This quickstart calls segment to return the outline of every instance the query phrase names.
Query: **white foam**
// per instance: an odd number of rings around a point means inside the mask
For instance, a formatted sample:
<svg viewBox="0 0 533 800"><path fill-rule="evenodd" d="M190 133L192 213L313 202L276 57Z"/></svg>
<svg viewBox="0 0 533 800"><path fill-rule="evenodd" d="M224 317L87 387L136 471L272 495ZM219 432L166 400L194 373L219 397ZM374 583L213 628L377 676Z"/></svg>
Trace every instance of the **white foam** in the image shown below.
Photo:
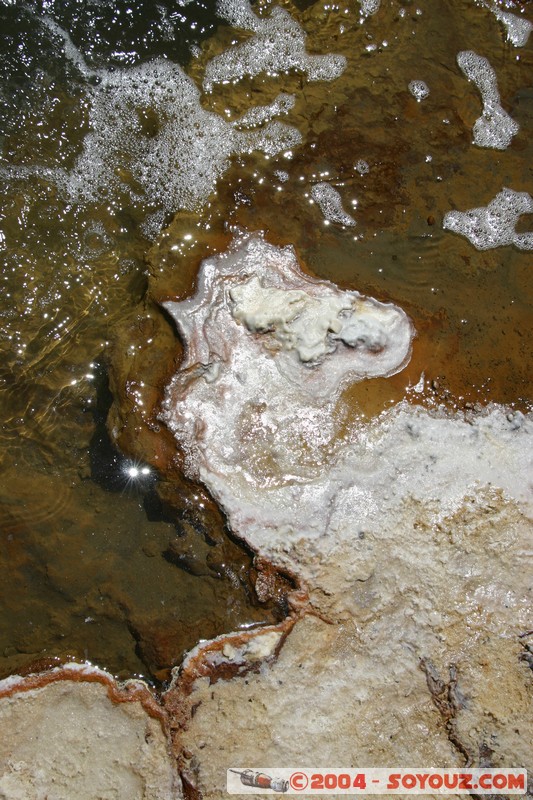
<svg viewBox="0 0 533 800"><path fill-rule="evenodd" d="M486 0L482 3L486 8L490 9L498 21L502 23L506 29L507 34L507 38L514 46L521 47L526 45L530 35L533 25L528 19L521 18L514 14L502 10L496 2L489 2Z"/></svg>
<svg viewBox="0 0 533 800"><path fill-rule="evenodd" d="M132 68L100 73L100 84L92 90L92 103L90 113L90 131L85 138L83 150L71 172L63 178L63 184L70 195L84 200L97 201L120 188L125 189L135 198L171 213L181 208L194 209L203 204L214 190L218 179L228 167L231 157L257 149L273 156L301 143L301 136L295 128L275 120L251 132L237 130L243 124L258 126L291 107L293 100L290 95L280 95L272 105L250 110L243 118L232 123L201 107L199 89L178 65L160 59Z"/></svg>
<svg viewBox="0 0 533 800"><path fill-rule="evenodd" d="M196 210L202 207L216 189L217 182L230 165L231 158L257 150L271 156L283 153L289 155L303 140L296 127L280 122L277 117L287 114L294 106L295 96L281 92L271 104L251 108L234 121L204 109L199 88L180 66L162 58L126 69L96 70L89 68L68 33L46 16L43 23L60 39L66 57L87 80L86 90L87 128L81 151L70 169L33 167L25 169L28 175L38 175L54 182L70 201L102 203L118 197L117 203L121 205L126 194L132 202L141 204L146 213L141 229L149 238L156 235L166 216L181 209ZM297 69L306 73L310 80L332 80L342 72L346 62L342 56L309 56L305 50L305 33L286 11L276 7L264 20L254 13L248 0L220 0L219 12L234 24L252 29L257 34L244 44L245 53L239 48L232 48L207 65L206 84L219 78L230 63L235 63L237 74L254 74L263 70ZM25 167L14 169L0 167L0 174L8 180L22 175Z"/></svg>
<svg viewBox="0 0 533 800"><path fill-rule="evenodd" d="M273 156L279 153L290 152L292 148L301 143L302 139L301 135L297 129L291 126L282 123L276 120L257 130L248 133L245 140L246 144L245 151L249 152L254 149L261 151L268 155Z"/></svg>
<svg viewBox="0 0 533 800"><path fill-rule="evenodd" d="M520 215L533 213L533 199L527 192L517 192L511 189L505 188L485 207L474 208L465 212L451 211L445 214L443 221L443 227L466 237L479 251L507 245L514 245L523 250L533 250L533 232L516 233L515 228Z"/></svg>
<svg viewBox="0 0 533 800"><path fill-rule="evenodd" d="M229 166L231 157L258 150L270 156L290 151L301 143L302 137L295 127L282 123L275 118L286 114L294 107L295 96L281 92L271 104L251 108L233 122L205 109L200 102L200 92L193 80L177 65L160 58L131 68L111 71L90 69L66 32L51 20L45 19L45 24L62 39L65 55L91 83L87 88L89 104L89 131L84 140L82 151L69 173L57 168L50 174L71 199L100 203L123 190L135 201L140 201L150 212L143 226L145 233L153 236L165 215L181 209L195 210L203 205L215 189L217 181ZM230 49L209 63L206 70L206 86L216 80L264 71L298 69L306 73L310 80L332 80L343 71L346 59L336 56L310 56L305 51L305 33L286 11L276 7L265 20L255 15L248 0L219 0L218 13L235 25L253 30L257 35L240 47Z"/></svg>
<svg viewBox="0 0 533 800"><path fill-rule="evenodd" d="M330 222L338 223L347 226L355 226L356 222L343 208L341 196L337 190L330 184L326 182L321 182L313 185L311 192L312 197L319 206L325 219Z"/></svg>
<svg viewBox="0 0 533 800"><path fill-rule="evenodd" d="M475 121L473 130L474 136L474 143L482 147L488 147L505 150L510 144L513 137L519 130L519 126L500 105L500 99L495 72L487 59L471 51L460 51L457 56L458 65L468 79L475 83L480 92L483 104L483 115Z"/></svg>
<svg viewBox="0 0 533 800"><path fill-rule="evenodd" d="M260 30L261 24L261 20L253 11L249 0L217 0L216 9L218 16L225 20L232 26L254 31Z"/></svg>
<svg viewBox="0 0 533 800"><path fill-rule="evenodd" d="M504 12L495 7L494 12L497 19L503 23L507 31L507 38L512 44L518 47L522 47L526 45L533 27L532 23L513 14L508 12Z"/></svg>
<svg viewBox="0 0 533 800"><path fill-rule="evenodd" d="M257 106L252 108L246 112L236 121L239 128L249 128L264 124L267 121L277 116L288 113L294 107L296 96L284 93L280 93L274 101L270 105L264 106Z"/></svg>
<svg viewBox="0 0 533 800"><path fill-rule="evenodd" d="M419 102L424 99L428 96L430 92L429 88L425 82L420 80L414 80L409 83L408 87L410 92L416 99Z"/></svg>
<svg viewBox="0 0 533 800"><path fill-rule="evenodd" d="M361 12L364 16L374 15L380 9L381 0L359 0Z"/></svg>
<svg viewBox="0 0 533 800"><path fill-rule="evenodd" d="M287 11L277 6L271 10L270 16L262 18L255 15L248 0L223 0L217 4L217 13L233 25L253 31L255 35L248 40L214 57L207 65L204 78L204 88L209 91L215 83L240 80L245 75L253 77L263 73L273 75L294 70L302 71L310 81L326 80L330 81L338 77L345 70L346 58L338 55L309 55L305 48L306 36L303 30Z"/></svg>
<svg viewBox="0 0 533 800"><path fill-rule="evenodd" d="M75 65L81 74L86 78L92 78L98 75L97 71L93 70L86 64L85 60L80 52L73 43L69 33L62 28L51 18L44 15L41 19L44 25L53 33L57 36L62 39L65 56L71 63Z"/></svg>

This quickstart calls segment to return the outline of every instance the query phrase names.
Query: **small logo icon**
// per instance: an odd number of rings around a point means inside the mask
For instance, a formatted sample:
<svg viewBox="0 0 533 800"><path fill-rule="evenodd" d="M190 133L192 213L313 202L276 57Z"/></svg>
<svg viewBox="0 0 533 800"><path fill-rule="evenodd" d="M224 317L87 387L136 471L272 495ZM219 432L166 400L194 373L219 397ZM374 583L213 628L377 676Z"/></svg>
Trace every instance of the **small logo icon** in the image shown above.
<svg viewBox="0 0 533 800"><path fill-rule="evenodd" d="M289 788L289 781L285 779L273 777L261 772L255 772L250 769L240 770L230 769L229 771L239 775L242 784L248 786L273 791L271 792L283 793L287 792Z"/></svg>

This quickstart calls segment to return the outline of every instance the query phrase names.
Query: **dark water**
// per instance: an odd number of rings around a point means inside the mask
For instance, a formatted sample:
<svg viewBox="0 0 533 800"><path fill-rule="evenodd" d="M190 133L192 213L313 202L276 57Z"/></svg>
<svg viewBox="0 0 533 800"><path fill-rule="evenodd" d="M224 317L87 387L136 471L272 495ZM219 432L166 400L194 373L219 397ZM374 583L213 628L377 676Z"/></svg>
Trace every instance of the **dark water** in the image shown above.
<svg viewBox="0 0 533 800"><path fill-rule="evenodd" d="M136 309L146 290L145 253L150 244L139 228L146 210L124 194L103 203L68 202L45 169L72 169L87 132L87 81L63 52L63 40L42 21L51 19L67 31L90 68L124 68L158 56L184 63L190 58L190 48L215 30L213 3L195 3L184 9L172 3L136 3L132 14L128 3L4 3L0 5L1 66L5 81L1 100L4 188L1 216L2 271L0 314L2 421L0 499L1 574L0 675L43 659L68 656L86 658L123 676L137 673L160 679L198 641L241 626L278 619L277 606L260 607L249 579L251 558L225 535L221 515L188 486L171 505L161 500L156 473L113 449L104 424L111 401L108 385L109 348L119 325Z"/></svg>
<svg viewBox="0 0 533 800"><path fill-rule="evenodd" d="M259 77L220 87L202 98L203 106L228 119L273 100L280 91L296 94L296 104L284 121L297 126L305 140L288 158L250 153L233 160L209 205L179 212L163 237L157 232L179 208L161 207L161 191L137 190L128 171L133 147L125 135L123 151L116 145L99 175L98 192L66 193L64 176L71 176L94 123L91 111L101 72L122 76L157 57L184 67L200 83L207 59L249 36L217 21L213 2L0 2L0 64L5 78L0 98L3 192L1 216L0 377L2 400L0 511L1 562L0 674L4 675L37 660L69 655L91 660L123 676L137 672L158 679L198 640L244 625L276 619L283 609L258 604L249 577L250 557L226 536L222 517L198 488L182 481L160 483L153 465L160 438L148 436L136 388L144 379L152 408L180 352L172 328L152 301L191 290L200 258L228 243L227 223L263 230L274 243L293 243L304 265L318 275L401 306L411 315L418 333L410 366L392 379L365 382L346 392L355 413L372 414L403 396L425 375L425 394L455 406L492 400L526 408L532 400L530 347L533 255L508 247L478 253L467 240L441 229L445 211L486 205L504 186L533 193L533 38L525 48L513 48L493 14L473 2L382 2L379 13L361 22L358 3L282 3L307 31L309 52L341 52L349 61L344 75L330 83L308 83L301 74ZM469 48L488 58L496 71L503 106L520 125L520 132L506 152L473 147L471 126L482 111L479 94L456 67L456 53ZM310 188L320 179L332 180L357 222L355 230L326 225L317 207L308 205ZM163 124L159 108L127 100L147 142ZM112 418L123 452L114 449L106 431L110 382L121 403ZM415 78L429 85L430 96L418 104L406 87ZM533 19L531 4L520 3L513 10ZM369 165L364 175L355 168L360 159Z"/></svg>

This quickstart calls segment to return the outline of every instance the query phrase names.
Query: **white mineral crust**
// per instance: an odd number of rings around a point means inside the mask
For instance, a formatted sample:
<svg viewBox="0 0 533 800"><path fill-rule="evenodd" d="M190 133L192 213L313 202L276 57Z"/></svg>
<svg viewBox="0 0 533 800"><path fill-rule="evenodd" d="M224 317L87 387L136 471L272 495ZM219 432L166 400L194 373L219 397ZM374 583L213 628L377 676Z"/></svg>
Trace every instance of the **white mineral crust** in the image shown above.
<svg viewBox="0 0 533 800"><path fill-rule="evenodd" d="M338 424L333 413L338 390L345 381L392 374L402 368L410 357L413 328L406 314L395 306L364 297L353 291L341 291L329 282L316 280L301 272L292 248L275 248L257 235L239 239L228 253L206 260L201 267L196 294L181 302L164 304L176 321L186 347L185 361L166 392L163 417L186 451L188 470L214 488L214 482L230 480L229 492L246 507L259 488L264 489L267 507L277 491L274 506L293 505L298 484L306 483L329 457Z"/></svg>
<svg viewBox="0 0 533 800"><path fill-rule="evenodd" d="M308 583L331 591L358 578L365 579L374 568L370 552L363 557L357 530L373 530L377 536L385 516L393 518L407 498L426 504L438 499L435 517L453 513L469 490L494 484L517 499L527 501L528 489L520 477L531 469L529 419L518 417L511 424L501 409L491 408L471 421L402 404L381 417L375 424L344 430L339 387L347 380L390 374L402 368L409 358L413 328L403 311L306 276L299 269L292 249L272 247L257 235L236 242L230 252L203 262L195 295L181 302L166 304L184 339L187 356L167 390L162 416L183 447L189 473L204 482L224 508L234 531L265 556L302 576ZM341 550L343 569L329 573L328 562L336 561Z"/></svg>
<svg viewBox="0 0 533 800"><path fill-rule="evenodd" d="M204 481L224 509L233 531L269 561L298 575L308 591L310 613L298 621L283 642L267 631L255 649L249 640L242 649L235 638L205 655L210 664L264 661L253 673L215 682L198 676L189 699L194 715L179 741L187 751L182 772L206 800L218 800L225 790L225 772L229 765L279 766L352 764L380 766L426 764L459 767L476 760L490 741L492 765L531 768L530 672L524 638L531 629L531 572L523 566L531 550L533 421L530 416L494 404L478 413L452 413L400 403L369 423L347 423L340 386L344 381L394 372L408 360L413 327L402 311L302 275L291 248L279 249L252 235L236 243L228 253L203 262L195 296L179 303L167 303L186 345L185 361L166 392L164 418L186 452L189 472Z"/></svg>
<svg viewBox="0 0 533 800"><path fill-rule="evenodd" d="M134 693L141 683L129 682L131 697L109 674L88 665L68 664L61 668L42 675L17 676L0 681L0 722L3 734L0 740L0 798L7 800L87 800L119 798L130 800L182 800L181 785L169 752L168 739L161 720L151 716ZM145 699L150 696L146 687L140 689Z"/></svg>

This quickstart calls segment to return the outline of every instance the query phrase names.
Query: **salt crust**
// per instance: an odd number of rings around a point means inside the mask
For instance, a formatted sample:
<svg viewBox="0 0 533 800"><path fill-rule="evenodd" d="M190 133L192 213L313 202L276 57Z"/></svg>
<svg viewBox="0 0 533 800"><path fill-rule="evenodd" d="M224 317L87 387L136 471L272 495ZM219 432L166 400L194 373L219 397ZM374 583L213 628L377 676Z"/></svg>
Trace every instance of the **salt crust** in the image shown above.
<svg viewBox="0 0 533 800"><path fill-rule="evenodd" d="M184 363L166 391L163 418L186 452L188 471L205 483L226 512L232 529L262 555L302 576L310 585L328 590L328 582L342 582L338 572L328 574L328 562L333 552L346 548L347 574L364 581L373 563L360 558L357 531L366 530L378 536L385 517L394 518L407 498L427 505L438 499L435 519L454 512L467 493L492 484L524 504L531 501L531 489L522 479L531 469L531 419L517 414L508 420L506 410L494 406L471 419L401 404L373 424L356 427L341 437L336 390L344 378L386 374L400 368L408 357L412 330L403 312L300 274L291 248L277 249L254 235L236 243L228 253L202 262L196 295L180 303L165 304L176 322L187 348ZM338 343L331 331L331 319L342 319L345 308L335 317L335 303L353 303L357 316L381 322L386 340L384 364L379 353ZM315 314L320 321L316 331L321 348L312 367L303 363L297 353L301 344L297 310ZM259 297L258 312L251 305L256 289ZM302 328L308 334L309 321Z"/></svg>
<svg viewBox="0 0 533 800"><path fill-rule="evenodd" d="M236 647L229 641L225 642L222 649L223 656L230 661L252 661L263 660L272 655L281 640L282 633L278 631L270 631L265 633L261 632L248 640L245 645L241 645Z"/></svg>
<svg viewBox="0 0 533 800"><path fill-rule="evenodd" d="M483 115L476 120L473 127L474 143L481 147L487 147L504 150L510 145L513 137L519 130L519 126L500 105L500 99L495 72L488 60L472 51L460 51L457 56L458 65L468 79L474 82L480 92L483 104Z"/></svg>
<svg viewBox="0 0 533 800"><path fill-rule="evenodd" d="M466 237L479 251L507 245L514 245L521 250L533 250L533 232L516 233L515 227L520 216L524 214L533 213L533 199L527 192L518 192L505 188L485 207L474 208L465 212L453 211L446 213L443 219L443 227Z"/></svg>
<svg viewBox="0 0 533 800"><path fill-rule="evenodd" d="M260 235L238 237L229 252L202 262L195 295L181 302L164 304L175 320L186 346L185 361L166 392L163 417L187 451L189 468L196 475L216 462L221 473L235 468L246 481L247 464L242 464L243 454L249 451L252 471L255 458L264 464L266 481L288 483L318 457L317 449L330 440L334 426L331 411L337 391L344 380L391 374L402 368L409 358L413 328L401 309L366 298L355 292L342 292L328 282L315 280L301 272L291 247L277 248L265 242ZM276 440L290 429L301 442L301 458L296 458ZM205 433L198 438L200 427Z"/></svg>
<svg viewBox="0 0 533 800"><path fill-rule="evenodd" d="M291 70L297 70L304 73L310 81L326 80L330 81L340 76L346 67L346 59L342 56L329 54L325 55L309 55L305 48L306 36L303 30L287 11L277 6L272 9L269 16L263 18L255 15L248 0L220 0L217 4L217 13L235 27L240 27L254 32L254 37L214 57L207 65L204 78L204 87L208 92L215 83L234 81L242 79L245 75L253 77L263 73L270 74L277 74Z"/></svg>
<svg viewBox="0 0 533 800"><path fill-rule="evenodd" d="M168 749L168 741L159 719L152 718L138 700L123 695L116 703L109 696L110 686L120 692L111 675L89 665L68 664L41 676L13 677L0 682L0 721L4 734L0 742L0 797L12 800L45 800L93 800L97 798L125 798L129 800L177 800L183 796Z"/></svg>
<svg viewBox="0 0 533 800"><path fill-rule="evenodd" d="M164 417L188 455L188 469L202 479L226 512L231 529L263 557L300 577L320 618L307 615L295 623L279 651L280 637L268 630L255 649L234 635L189 655L190 667L202 660L210 666L243 665L267 655L267 661L245 676L215 683L200 669L188 700L195 713L176 743L184 755L181 769L205 800L221 797L227 764L292 766L307 764L431 764L461 768L491 742L493 765L530 767L531 714L528 708L528 669L521 661L517 634L530 628L531 578L521 564L531 547L533 417L495 405L475 414L450 413L402 402L372 422L355 425L341 436L334 381L324 396L302 382L306 374L333 370L340 349L318 356L314 368L299 364L300 335L307 333L291 325L302 311L325 299L325 308L313 308L320 319L335 318L335 305L348 295L298 273L291 249L280 250L253 236L236 242L231 252L202 263L196 296L167 307L176 320L186 347L185 362L167 390ZM297 367L291 374L276 369L276 359L291 353ZM431 701L431 681L439 693L438 704Z"/></svg>
<svg viewBox="0 0 533 800"><path fill-rule="evenodd" d="M319 206L325 219L330 222L337 223L347 226L356 226L356 221L343 208L341 196L337 190L330 184L326 182L321 182L313 185L311 192L312 197Z"/></svg>

